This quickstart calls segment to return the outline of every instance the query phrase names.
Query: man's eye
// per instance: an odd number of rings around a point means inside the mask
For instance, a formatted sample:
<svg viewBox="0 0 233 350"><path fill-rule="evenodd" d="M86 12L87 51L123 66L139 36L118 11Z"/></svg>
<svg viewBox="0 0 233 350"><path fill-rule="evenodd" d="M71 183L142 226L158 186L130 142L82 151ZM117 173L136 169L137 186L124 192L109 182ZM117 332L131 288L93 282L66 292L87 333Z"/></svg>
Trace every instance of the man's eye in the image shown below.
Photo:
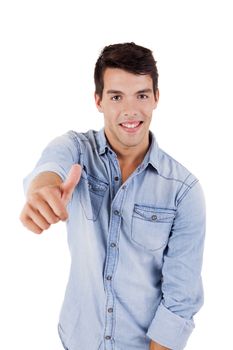
<svg viewBox="0 0 233 350"><path fill-rule="evenodd" d="M119 101L121 98L121 96L119 95L114 95L116 96L112 96L111 99L111 100L115 101Z"/></svg>
<svg viewBox="0 0 233 350"><path fill-rule="evenodd" d="M138 99L145 100L143 99L148 99L149 97L149 96L144 94L140 94L139 96L138 94Z"/></svg>

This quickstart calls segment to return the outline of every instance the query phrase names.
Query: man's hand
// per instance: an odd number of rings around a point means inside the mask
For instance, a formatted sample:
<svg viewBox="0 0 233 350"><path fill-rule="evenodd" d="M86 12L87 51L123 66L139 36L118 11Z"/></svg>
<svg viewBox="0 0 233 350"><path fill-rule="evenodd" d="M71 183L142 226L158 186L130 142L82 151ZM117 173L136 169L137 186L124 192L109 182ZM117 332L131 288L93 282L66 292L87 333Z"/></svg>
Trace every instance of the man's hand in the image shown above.
<svg viewBox="0 0 233 350"><path fill-rule="evenodd" d="M68 217L66 207L76 186L80 181L82 167L78 164L72 165L72 167L65 182L62 183L61 179L56 173L48 172L39 174L33 181L29 189L26 203L20 215L20 219L24 226L35 233L39 234L50 227L51 225L60 221L60 220L65 221Z"/></svg>
<svg viewBox="0 0 233 350"><path fill-rule="evenodd" d="M150 349L148 350L169 350L168 348L158 344L158 343L155 342L151 340L150 347Z"/></svg>

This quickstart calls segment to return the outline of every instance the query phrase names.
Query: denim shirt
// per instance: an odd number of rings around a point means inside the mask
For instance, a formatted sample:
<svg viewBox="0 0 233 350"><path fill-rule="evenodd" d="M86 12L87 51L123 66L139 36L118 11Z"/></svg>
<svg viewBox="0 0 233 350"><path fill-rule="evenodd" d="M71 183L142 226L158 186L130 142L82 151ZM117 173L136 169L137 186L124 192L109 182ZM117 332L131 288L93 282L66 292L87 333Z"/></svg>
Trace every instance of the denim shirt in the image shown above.
<svg viewBox="0 0 233 350"><path fill-rule="evenodd" d="M171 349L180 350L184 348L194 327L193 317L203 304L203 293L201 275L201 270L205 229L205 206L202 190L198 181L187 169L159 148L154 136L150 130L150 147L142 162L123 184L117 154L109 146L103 129L98 132L91 130L85 133L70 132L57 138L46 147L34 170L24 181L25 191L34 177L40 172L51 171L57 173L64 181L73 163L82 164L82 176L68 205L69 217L67 224L68 243L71 255L71 265L69 279L60 316L58 330L64 348L70 350L148 350L151 339Z"/></svg>

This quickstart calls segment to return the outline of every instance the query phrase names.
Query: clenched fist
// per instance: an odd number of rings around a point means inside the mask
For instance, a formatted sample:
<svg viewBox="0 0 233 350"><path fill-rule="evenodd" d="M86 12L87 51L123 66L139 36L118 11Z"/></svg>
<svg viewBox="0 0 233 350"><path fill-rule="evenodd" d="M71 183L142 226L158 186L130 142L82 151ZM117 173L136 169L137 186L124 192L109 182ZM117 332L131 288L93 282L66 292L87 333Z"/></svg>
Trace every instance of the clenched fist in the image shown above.
<svg viewBox="0 0 233 350"><path fill-rule="evenodd" d="M57 174L50 172L45 172L40 174L33 180L28 192L26 203L20 215L20 219L24 226L35 233L39 234L50 227L51 225L61 221L59 220L65 221L68 217L68 213L66 207L76 186L79 182L81 175L82 167L78 164L72 165L72 167L65 182L62 182L61 178Z"/></svg>

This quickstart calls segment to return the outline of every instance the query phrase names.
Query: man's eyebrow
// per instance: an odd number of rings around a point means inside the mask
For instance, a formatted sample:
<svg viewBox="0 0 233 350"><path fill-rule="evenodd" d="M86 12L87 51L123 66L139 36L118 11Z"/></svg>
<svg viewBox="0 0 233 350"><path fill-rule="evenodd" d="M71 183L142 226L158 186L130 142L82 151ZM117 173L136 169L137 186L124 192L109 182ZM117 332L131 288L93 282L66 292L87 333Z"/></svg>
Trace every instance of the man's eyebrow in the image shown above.
<svg viewBox="0 0 233 350"><path fill-rule="evenodd" d="M123 92L118 90L107 90L107 94L123 94Z"/></svg>
<svg viewBox="0 0 233 350"><path fill-rule="evenodd" d="M143 89L136 92L135 94L150 93L152 93L153 92L151 88L145 88L147 89ZM107 94L124 94L122 91L118 90L107 90Z"/></svg>
<svg viewBox="0 0 233 350"><path fill-rule="evenodd" d="M147 89L140 90L135 93L137 94L148 93L152 93L153 92L151 88L147 88Z"/></svg>

